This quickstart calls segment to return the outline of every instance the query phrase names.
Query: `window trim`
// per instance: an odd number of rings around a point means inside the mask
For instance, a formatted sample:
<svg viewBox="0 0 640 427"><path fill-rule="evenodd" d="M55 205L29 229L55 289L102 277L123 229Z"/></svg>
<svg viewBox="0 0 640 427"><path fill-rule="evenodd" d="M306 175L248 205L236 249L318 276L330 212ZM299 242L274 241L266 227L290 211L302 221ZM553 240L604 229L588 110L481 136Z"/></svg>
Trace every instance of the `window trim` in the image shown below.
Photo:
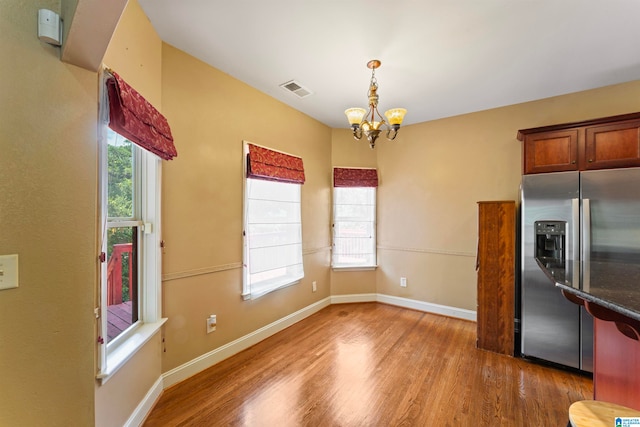
<svg viewBox="0 0 640 427"><path fill-rule="evenodd" d="M103 338L97 338L97 372L96 377L103 384L129 360L152 336L156 334L167 319L161 317L162 312L161 301L161 250L160 246L161 236L161 160L155 155L135 145L138 151L140 182L140 188L136 189L136 196L140 198L141 208L140 217L142 221L141 242L141 250L139 256L139 320L131 326L110 343L105 343ZM100 86L101 98L98 132L99 177L98 175L100 221L98 238L101 252L106 254L107 208L108 171L107 156L107 126L106 113L108 109L103 82ZM107 264L106 260L99 263L98 293L100 297L95 312L97 320L97 337L106 337L107 323L107 297L106 274Z"/></svg>
<svg viewBox="0 0 640 427"><path fill-rule="evenodd" d="M337 266L331 266L332 271L340 272L353 271L372 271L378 269L378 264L371 266L343 266L345 267Z"/></svg>

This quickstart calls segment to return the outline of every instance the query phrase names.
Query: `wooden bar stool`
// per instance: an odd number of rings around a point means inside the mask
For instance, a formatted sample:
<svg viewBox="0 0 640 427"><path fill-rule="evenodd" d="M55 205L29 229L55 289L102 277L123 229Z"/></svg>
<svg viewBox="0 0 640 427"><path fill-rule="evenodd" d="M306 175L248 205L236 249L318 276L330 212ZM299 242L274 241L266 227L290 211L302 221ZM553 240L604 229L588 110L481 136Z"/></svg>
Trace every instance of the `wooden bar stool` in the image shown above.
<svg viewBox="0 0 640 427"><path fill-rule="evenodd" d="M612 403L590 400L585 400L572 403L569 409L569 427L615 427L615 418L622 417L636 417L640 418L640 411Z"/></svg>

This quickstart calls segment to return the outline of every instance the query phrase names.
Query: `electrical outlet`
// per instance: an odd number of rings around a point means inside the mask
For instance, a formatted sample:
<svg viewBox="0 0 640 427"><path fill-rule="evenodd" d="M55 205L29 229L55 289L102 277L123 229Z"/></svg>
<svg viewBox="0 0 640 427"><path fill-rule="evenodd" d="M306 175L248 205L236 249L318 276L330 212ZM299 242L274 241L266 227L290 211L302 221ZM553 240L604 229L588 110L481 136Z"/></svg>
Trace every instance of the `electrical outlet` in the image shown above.
<svg viewBox="0 0 640 427"><path fill-rule="evenodd" d="M210 315L207 319L207 333L210 333L216 330L217 320L217 316L215 315Z"/></svg>
<svg viewBox="0 0 640 427"><path fill-rule="evenodd" d="M317 285L316 281L313 281L312 284L312 292L316 292L317 290Z"/></svg>
<svg viewBox="0 0 640 427"><path fill-rule="evenodd" d="M406 277L401 277L400 280L400 286L403 287L407 287L407 281Z"/></svg>

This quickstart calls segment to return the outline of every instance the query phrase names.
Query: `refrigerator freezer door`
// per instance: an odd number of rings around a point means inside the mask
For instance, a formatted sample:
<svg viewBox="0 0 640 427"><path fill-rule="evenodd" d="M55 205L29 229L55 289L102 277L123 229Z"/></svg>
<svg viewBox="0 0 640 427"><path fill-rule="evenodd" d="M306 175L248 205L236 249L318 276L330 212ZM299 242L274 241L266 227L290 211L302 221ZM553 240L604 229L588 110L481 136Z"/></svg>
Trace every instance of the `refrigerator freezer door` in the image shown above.
<svg viewBox="0 0 640 427"><path fill-rule="evenodd" d="M521 290L521 353L527 357L533 357L580 369L580 307L566 300L561 293L545 275L535 261L535 221L566 221L566 259L573 260L579 258L576 232L578 228L575 223L577 203L579 196L579 172L563 172L559 173L528 175L523 176L521 190L522 231Z"/></svg>

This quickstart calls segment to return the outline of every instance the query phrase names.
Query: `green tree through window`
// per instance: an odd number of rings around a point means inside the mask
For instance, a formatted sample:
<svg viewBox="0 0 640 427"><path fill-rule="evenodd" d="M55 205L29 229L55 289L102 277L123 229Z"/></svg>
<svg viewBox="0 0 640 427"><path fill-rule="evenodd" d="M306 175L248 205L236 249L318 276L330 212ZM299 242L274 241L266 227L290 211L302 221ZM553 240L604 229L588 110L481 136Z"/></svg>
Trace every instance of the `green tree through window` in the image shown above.
<svg viewBox="0 0 640 427"><path fill-rule="evenodd" d="M133 188L132 183L133 161L133 144L129 141L126 139L112 143L110 142L108 146L108 216L111 218L128 218L133 217Z"/></svg>
<svg viewBox="0 0 640 427"><path fill-rule="evenodd" d="M134 154L135 146L129 141L110 131L107 149L108 169L108 202L107 210L109 221L116 219L134 219L134 191L133 182ZM111 259L113 252L114 245L121 244L132 244L137 227L109 227L107 231L107 259ZM131 297L129 278L129 272L132 267L129 253L124 253L122 261L122 302L129 301Z"/></svg>

